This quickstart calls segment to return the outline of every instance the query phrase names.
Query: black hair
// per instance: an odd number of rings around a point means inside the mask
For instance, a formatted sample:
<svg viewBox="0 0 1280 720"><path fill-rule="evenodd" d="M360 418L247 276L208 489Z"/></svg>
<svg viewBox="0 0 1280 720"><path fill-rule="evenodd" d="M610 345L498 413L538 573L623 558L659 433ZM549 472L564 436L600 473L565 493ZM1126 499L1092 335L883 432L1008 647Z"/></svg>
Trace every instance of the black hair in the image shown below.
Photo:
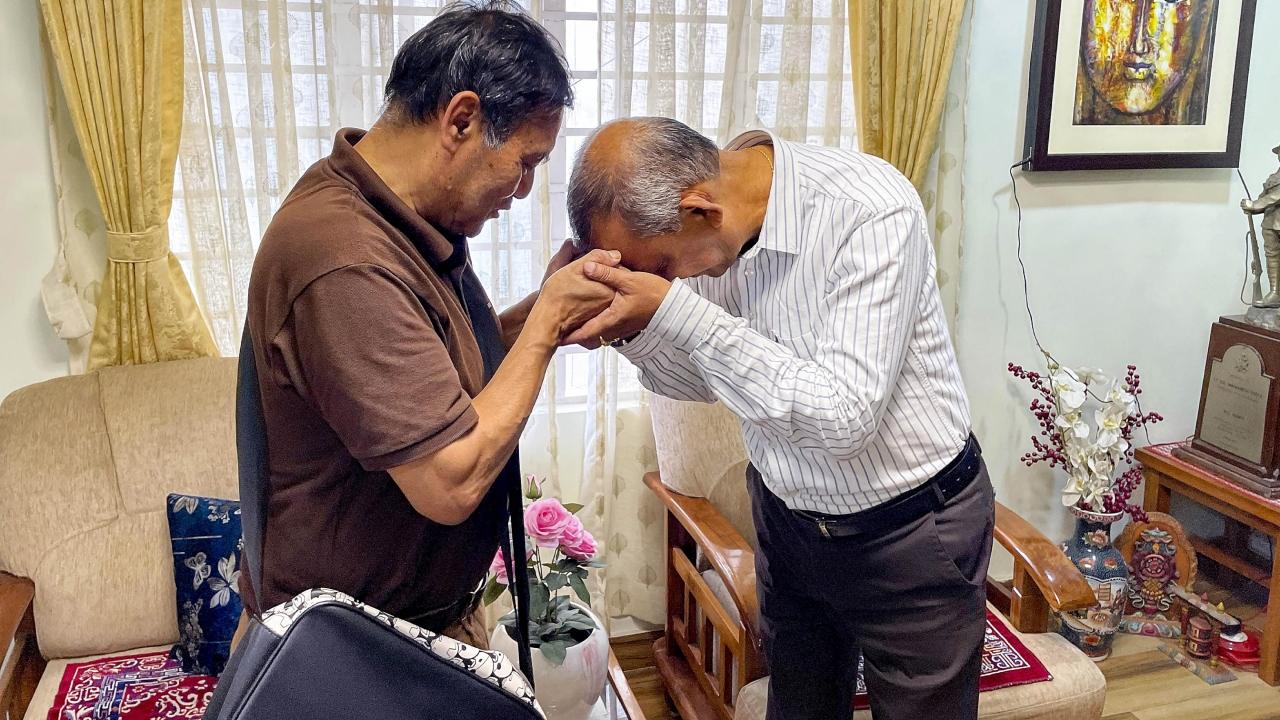
<svg viewBox="0 0 1280 720"><path fill-rule="evenodd" d="M432 21L412 35L397 52L385 88L386 107L395 120L421 124L437 116L457 93L469 91L477 93L486 124L485 139L493 146L505 142L523 121L549 116L573 104L573 96L567 63L556 39L511 0L482 0L451 3Z"/></svg>

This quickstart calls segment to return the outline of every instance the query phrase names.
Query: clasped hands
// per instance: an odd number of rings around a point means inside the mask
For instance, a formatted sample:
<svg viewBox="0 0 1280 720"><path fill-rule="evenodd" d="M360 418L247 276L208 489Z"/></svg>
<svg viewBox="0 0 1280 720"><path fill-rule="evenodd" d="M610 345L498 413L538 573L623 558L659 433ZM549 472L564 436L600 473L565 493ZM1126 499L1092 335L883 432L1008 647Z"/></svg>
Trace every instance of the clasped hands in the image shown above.
<svg viewBox="0 0 1280 720"><path fill-rule="evenodd" d="M544 276L540 299L554 304L560 312L560 345L576 344L591 349L633 336L646 328L669 291L671 283L660 276L630 270L623 266L621 255L616 251L592 250L578 258L572 241L566 241L550 262Z"/></svg>

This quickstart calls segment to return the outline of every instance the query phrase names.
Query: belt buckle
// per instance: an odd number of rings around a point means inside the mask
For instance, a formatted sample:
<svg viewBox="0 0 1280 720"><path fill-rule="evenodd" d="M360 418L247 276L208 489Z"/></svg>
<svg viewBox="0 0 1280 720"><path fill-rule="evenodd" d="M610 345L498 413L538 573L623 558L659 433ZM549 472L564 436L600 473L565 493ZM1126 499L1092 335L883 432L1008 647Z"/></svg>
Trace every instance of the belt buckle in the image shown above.
<svg viewBox="0 0 1280 720"><path fill-rule="evenodd" d="M824 519L818 519L817 523L819 530L821 536L827 539L833 538L828 529L828 521Z"/></svg>

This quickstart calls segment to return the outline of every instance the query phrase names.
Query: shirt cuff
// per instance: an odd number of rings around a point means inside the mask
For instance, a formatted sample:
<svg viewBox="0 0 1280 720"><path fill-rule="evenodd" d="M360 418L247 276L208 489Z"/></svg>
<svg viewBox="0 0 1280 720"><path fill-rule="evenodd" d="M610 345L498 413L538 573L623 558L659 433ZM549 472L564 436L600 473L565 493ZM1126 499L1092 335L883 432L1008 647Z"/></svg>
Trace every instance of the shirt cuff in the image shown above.
<svg viewBox="0 0 1280 720"><path fill-rule="evenodd" d="M663 341L648 329L638 334L635 338L617 347L618 352L633 364L639 364L649 359L659 352L663 345Z"/></svg>
<svg viewBox="0 0 1280 720"><path fill-rule="evenodd" d="M693 291L684 281L678 279L673 282L670 290L650 322L647 332L665 341L672 346L690 354L709 337L715 325L718 314L724 312L721 308Z"/></svg>

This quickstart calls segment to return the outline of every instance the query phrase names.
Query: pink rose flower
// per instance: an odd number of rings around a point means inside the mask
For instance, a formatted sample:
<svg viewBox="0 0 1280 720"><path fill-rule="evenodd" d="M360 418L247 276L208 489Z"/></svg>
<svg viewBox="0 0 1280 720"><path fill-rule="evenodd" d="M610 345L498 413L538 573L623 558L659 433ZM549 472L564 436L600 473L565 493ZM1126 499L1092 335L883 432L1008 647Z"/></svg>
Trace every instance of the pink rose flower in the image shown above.
<svg viewBox="0 0 1280 720"><path fill-rule="evenodd" d="M504 585L509 585L509 578L506 569L503 551L499 548L490 566L489 571L496 576L497 582Z"/></svg>
<svg viewBox="0 0 1280 720"><path fill-rule="evenodd" d="M580 536L576 538L572 543L563 541L561 547L568 556L580 561L587 561L594 558L598 550L597 544L595 538L587 531L583 529Z"/></svg>
<svg viewBox="0 0 1280 720"><path fill-rule="evenodd" d="M557 547L565 530L576 519L556 498L545 498L533 502L525 509L524 518L525 530L538 546L549 549Z"/></svg>
<svg viewBox="0 0 1280 720"><path fill-rule="evenodd" d="M573 515L570 523L561 534L559 544L562 549L573 546L579 542L586 531L580 519Z"/></svg>

